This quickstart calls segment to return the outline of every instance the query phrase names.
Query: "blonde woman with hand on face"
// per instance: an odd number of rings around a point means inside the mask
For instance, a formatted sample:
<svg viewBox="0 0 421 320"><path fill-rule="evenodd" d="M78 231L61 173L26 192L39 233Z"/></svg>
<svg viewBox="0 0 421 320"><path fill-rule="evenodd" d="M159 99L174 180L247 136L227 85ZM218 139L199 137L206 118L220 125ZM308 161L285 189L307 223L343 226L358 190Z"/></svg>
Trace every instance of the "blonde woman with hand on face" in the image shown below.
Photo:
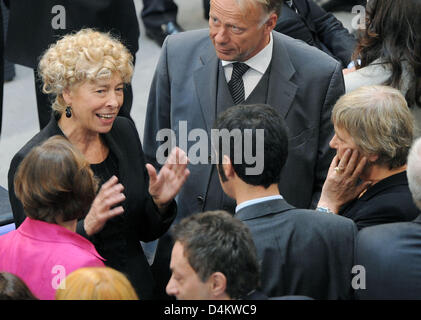
<svg viewBox="0 0 421 320"><path fill-rule="evenodd" d="M128 50L117 40L109 35L89 29L85 29L73 34L66 35L46 51L39 64L39 72L44 82L43 91L56 96L52 107L54 112L49 124L38 134L31 139L13 158L9 171L9 193L16 224L20 225L24 216L21 204L15 195L12 182L17 168L23 157L34 147L53 135L65 136L84 155L102 186L100 191L85 219L78 222L77 232L91 240L107 265L125 273L142 299L153 298L154 280L139 241L153 241L166 232L174 219L177 211L174 198L189 175L186 153L177 148L172 151L158 175L153 167L144 161L142 146L134 123L127 119L116 116L124 100L123 91L124 85L130 82L133 72L132 56Z"/></svg>

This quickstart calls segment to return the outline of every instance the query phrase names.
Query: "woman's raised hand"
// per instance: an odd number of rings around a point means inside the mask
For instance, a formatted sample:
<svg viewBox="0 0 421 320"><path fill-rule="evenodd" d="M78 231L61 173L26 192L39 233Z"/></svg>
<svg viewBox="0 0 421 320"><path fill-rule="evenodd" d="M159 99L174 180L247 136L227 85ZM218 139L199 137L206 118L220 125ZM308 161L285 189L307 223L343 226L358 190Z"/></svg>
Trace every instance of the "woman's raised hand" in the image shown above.
<svg viewBox="0 0 421 320"><path fill-rule="evenodd" d="M99 192L94 200L92 205L84 221L84 228L86 233L90 236L100 231L108 220L124 212L123 206L114 207L126 199L125 195L123 194L124 186L118 182L118 178L114 176L102 185Z"/></svg>
<svg viewBox="0 0 421 320"><path fill-rule="evenodd" d="M187 168L188 160L186 153L182 149L175 147L171 152L164 165L157 175L155 168L150 164L145 164L149 175L149 192L158 208L159 208L161 212L168 206L177 194L187 179L190 172Z"/></svg>

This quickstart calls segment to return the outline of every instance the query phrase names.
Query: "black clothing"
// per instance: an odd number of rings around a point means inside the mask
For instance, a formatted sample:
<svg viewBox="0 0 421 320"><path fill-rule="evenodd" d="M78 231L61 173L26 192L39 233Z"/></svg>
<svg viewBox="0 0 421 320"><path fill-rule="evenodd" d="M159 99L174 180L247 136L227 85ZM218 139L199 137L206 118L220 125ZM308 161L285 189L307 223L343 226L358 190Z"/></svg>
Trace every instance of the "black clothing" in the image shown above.
<svg viewBox="0 0 421 320"><path fill-rule="evenodd" d="M345 217L352 219L356 224L359 230L365 227L387 223L411 221L417 217L420 213L419 209L414 204L408 185L406 171L385 178L371 187L359 198L354 200L347 204L340 210L339 214Z"/></svg>
<svg viewBox="0 0 421 320"><path fill-rule="evenodd" d="M302 40L307 43L318 48L331 56L340 62L344 68L349 64L353 52L356 44L356 39L343 25L334 15L325 11L311 0L292 0L292 6L288 5L288 1L283 1L281 15L278 19L275 30L294 38Z"/></svg>

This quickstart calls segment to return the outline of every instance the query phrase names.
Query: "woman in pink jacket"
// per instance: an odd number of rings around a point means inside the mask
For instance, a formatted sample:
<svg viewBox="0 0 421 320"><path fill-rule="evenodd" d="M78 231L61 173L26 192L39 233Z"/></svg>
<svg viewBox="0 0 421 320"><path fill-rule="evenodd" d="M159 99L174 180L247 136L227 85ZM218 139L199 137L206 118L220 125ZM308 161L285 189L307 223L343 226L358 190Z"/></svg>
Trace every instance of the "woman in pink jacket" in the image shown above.
<svg viewBox="0 0 421 320"><path fill-rule="evenodd" d="M104 266L102 257L98 254L91 242L76 233L77 221L86 215L95 199L93 206L100 212L101 204L114 197L119 198L119 193L113 192L111 180L103 185L95 200L97 184L89 165L82 154L63 137L56 136L49 139L41 145L33 149L22 162L15 177L15 192L22 203L27 217L18 229L0 237L0 271L5 271L19 276L39 299L54 299L56 289L60 286L65 286L64 278L73 271L82 267Z"/></svg>

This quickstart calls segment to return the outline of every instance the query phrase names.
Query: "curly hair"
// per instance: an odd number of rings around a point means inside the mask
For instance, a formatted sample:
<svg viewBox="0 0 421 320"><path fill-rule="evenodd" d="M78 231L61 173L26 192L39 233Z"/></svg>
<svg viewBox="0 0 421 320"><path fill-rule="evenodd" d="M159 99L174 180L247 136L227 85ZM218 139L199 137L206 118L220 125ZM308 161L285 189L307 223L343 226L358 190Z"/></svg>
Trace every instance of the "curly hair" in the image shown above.
<svg viewBox="0 0 421 320"><path fill-rule="evenodd" d="M55 100L52 106L53 110L57 111L61 114L66 109L66 104L62 96L63 90L67 88L71 88L86 81L94 81L98 79L110 78L116 72L121 76L124 83L130 83L133 72L133 57L129 51L120 41L109 34L96 31L92 29L83 29L75 33L66 35L48 48L41 58L38 68L43 82L43 92L55 95Z"/></svg>
<svg viewBox="0 0 421 320"><path fill-rule="evenodd" d="M380 58L382 62L391 66L391 75L384 85L388 85L398 89L402 89L403 62L407 63L412 78L405 97L410 107L418 105L421 108L421 21L420 17L421 11L421 0L371 0L367 3L366 12L366 28L359 31L357 46L353 54L353 60L361 59L361 65L356 67L359 69L371 64L375 60Z"/></svg>

